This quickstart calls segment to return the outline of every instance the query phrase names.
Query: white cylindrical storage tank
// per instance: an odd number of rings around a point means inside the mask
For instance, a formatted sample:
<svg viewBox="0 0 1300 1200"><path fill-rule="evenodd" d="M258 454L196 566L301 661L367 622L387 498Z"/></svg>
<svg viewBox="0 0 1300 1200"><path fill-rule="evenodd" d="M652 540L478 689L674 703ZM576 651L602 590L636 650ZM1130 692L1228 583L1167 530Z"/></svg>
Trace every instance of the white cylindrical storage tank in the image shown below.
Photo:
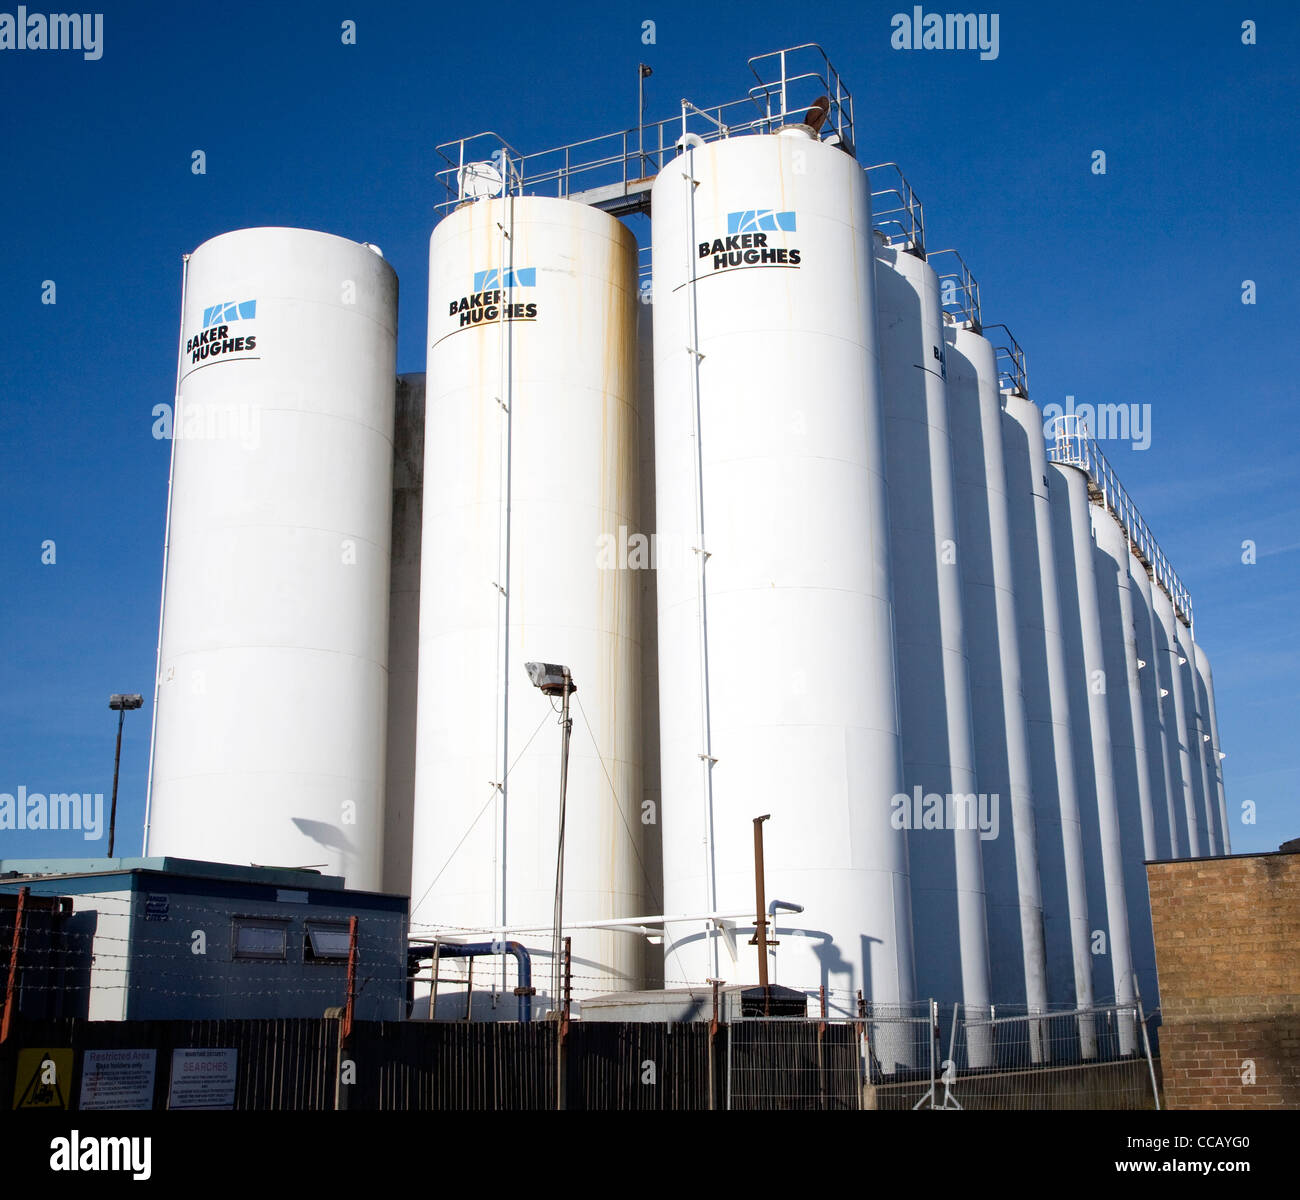
<svg viewBox="0 0 1300 1200"><path fill-rule="evenodd" d="M1220 854L1231 854L1230 831L1222 769L1222 761L1212 671L1208 657L1198 642L1193 646L1195 667L1204 693L1204 714L1208 720L1211 740L1207 746L1206 760L1219 816L1219 826L1221 833Z"/></svg>
<svg viewBox="0 0 1300 1200"><path fill-rule="evenodd" d="M188 263L160 642L158 693L146 853L230 862L319 867L362 889L380 889L382 872L390 533L397 279L391 267L369 247L321 232L262 227L219 235L196 249Z"/></svg>
<svg viewBox="0 0 1300 1200"><path fill-rule="evenodd" d="M436 225L431 240L412 912L412 933L477 941L501 929L532 950L535 987L551 1001L562 732L549 697L533 686L524 665L531 660L568 667L575 683L568 777L563 909L565 927L644 914L650 890L643 866L638 578L618 552L637 523L636 246L628 229L605 213L567 200L529 197L481 200L461 206ZM645 986L643 937L572 927L574 996ZM514 1017L514 971L501 961L475 970L475 1016ZM464 992L448 988L447 1005L463 1013Z"/></svg>
<svg viewBox="0 0 1300 1200"><path fill-rule="evenodd" d="M1194 643L1190 629L1179 619L1174 625L1179 654L1185 703L1186 737L1191 764L1191 776L1193 799L1200 827L1202 853L1211 856L1219 855L1217 794L1212 792L1205 754L1208 734L1207 724L1202 717L1194 650Z"/></svg>
<svg viewBox="0 0 1300 1200"><path fill-rule="evenodd" d="M665 905L671 915L754 912L753 818L770 813L766 829L766 885L770 904L801 905L803 912L773 911L771 981L815 993L824 984L832 1014L854 1016L857 988L877 1003L911 1002L913 985L905 834L890 822L901 779L891 631L891 587L874 319L869 198L862 170L846 152L792 132L729 139L689 149L660 173L653 190L654 313L660 699ZM665 984L758 978L744 916L734 939L722 939L696 922L672 926L665 950Z"/></svg>
<svg viewBox="0 0 1300 1200"><path fill-rule="evenodd" d="M1051 464L1053 518L1055 525L1059 593L1062 597L1070 682L1076 770L1079 778L1090 913L1095 930L1105 933L1105 954L1094 954L1094 991L1099 1001L1112 997L1122 1005L1134 1000L1133 969L1121 831L1115 787L1107 693L1106 667L1099 607L1087 476L1079 467ZM1119 1032L1125 1053L1136 1047L1136 1026L1124 1021Z"/></svg>
<svg viewBox="0 0 1300 1200"><path fill-rule="evenodd" d="M1156 840L1155 852L1149 858L1176 858L1180 856L1176 835L1177 829L1176 806L1181 797L1181 788L1176 796L1169 772L1169 745L1167 729L1166 705L1172 705L1160 673L1162 662L1156 650L1155 615L1152 579L1136 555L1130 555L1130 588L1134 611L1134 629L1138 658L1143 665L1139 671L1146 736L1146 755Z"/></svg>
<svg viewBox="0 0 1300 1200"><path fill-rule="evenodd" d="M395 396L389 632L389 669L384 858L384 891L407 895L410 885L414 795L418 664L425 390L425 377L422 373L399 376Z"/></svg>
<svg viewBox="0 0 1300 1200"><path fill-rule="evenodd" d="M1047 995L1042 901L1034 817L1031 770L1021 663L997 371L993 346L972 328L963 325L947 327L947 393L964 589L966 643L968 647L976 771L980 788L999 813L998 829L981 846L987 899L992 1001L1046 1009Z"/></svg>
<svg viewBox="0 0 1300 1200"><path fill-rule="evenodd" d="M1086 871L1073 740L1069 680L1062 630L1062 613L1057 581L1055 544L1041 412L1029 399L1015 392L1005 392L1003 430L1024 692L1026 703L1044 919L1049 1002L1087 1008L1093 1000Z"/></svg>
<svg viewBox="0 0 1300 1200"><path fill-rule="evenodd" d="M1170 694L1164 698L1168 732L1169 767L1179 801L1176 812L1178 843L1183 856L1196 858L1203 855L1202 826L1193 791L1193 762L1190 752L1188 708L1182 659L1176 628L1179 624L1171 599L1162 587L1156 587L1153 592L1157 657L1162 685Z"/></svg>
<svg viewBox="0 0 1300 1200"><path fill-rule="evenodd" d="M895 614L906 811L910 816L908 842L918 991L922 996L961 1001L975 1012L990 1003L988 940L980 823L966 820L959 797L977 796L970 703L969 669L962 614L963 589L945 389L946 370L937 277L933 269L913 252L876 241L876 276L894 588L898 599Z"/></svg>
<svg viewBox="0 0 1300 1200"><path fill-rule="evenodd" d="M1157 858L1154 803L1152 798L1129 566L1132 557L1126 532L1103 504L1089 505L1096 547L1095 565L1105 673L1104 682L1109 708L1109 729L1132 960L1142 994L1154 1002L1157 992L1155 949L1144 860Z"/></svg>

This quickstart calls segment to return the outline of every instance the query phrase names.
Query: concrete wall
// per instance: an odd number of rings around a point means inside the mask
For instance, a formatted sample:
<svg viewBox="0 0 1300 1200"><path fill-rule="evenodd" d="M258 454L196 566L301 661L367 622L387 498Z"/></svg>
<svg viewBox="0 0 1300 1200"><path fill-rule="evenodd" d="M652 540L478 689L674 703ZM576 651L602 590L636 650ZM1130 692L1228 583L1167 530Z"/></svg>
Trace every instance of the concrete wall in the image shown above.
<svg viewBox="0 0 1300 1200"><path fill-rule="evenodd" d="M1300 853L1277 853L1151 863L1147 866L1163 1018L1160 1041L1166 1095L1169 1108L1300 1108L1300 861Z"/></svg>

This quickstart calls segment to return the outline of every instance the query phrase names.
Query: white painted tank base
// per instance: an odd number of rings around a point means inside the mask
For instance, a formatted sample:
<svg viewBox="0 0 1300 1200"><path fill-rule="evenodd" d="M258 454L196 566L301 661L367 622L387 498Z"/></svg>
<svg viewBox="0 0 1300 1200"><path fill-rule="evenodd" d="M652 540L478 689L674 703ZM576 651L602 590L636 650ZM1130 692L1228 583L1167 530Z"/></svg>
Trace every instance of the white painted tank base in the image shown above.
<svg viewBox="0 0 1300 1200"><path fill-rule="evenodd" d="M1041 412L1027 397L1004 392L1003 439L1019 626L1023 688L1025 692L1044 917L1049 1003L1090 1008L1093 996L1086 874L1061 607L1055 564L1056 552ZM1085 1053L1096 1054L1094 1043L1085 1046Z"/></svg>
<svg viewBox="0 0 1300 1200"><path fill-rule="evenodd" d="M954 809L947 797L978 795L970 704L969 666L963 623L963 586L945 388L945 357L936 275L929 265L905 250L876 241L876 277L895 606L895 631L904 768L903 793L909 797L938 796L946 811ZM958 999L976 1013L990 1004L989 957L981 830L962 820L944 819L941 828L911 826L908 841L918 991L924 996ZM983 1062L987 1047L972 1046L972 1061Z"/></svg>
<svg viewBox="0 0 1300 1200"><path fill-rule="evenodd" d="M802 913L777 913L771 979L814 996L825 984L832 1014L853 1017L858 988L874 1003L910 1003L914 994L905 832L889 822L901 783L891 624L891 587L875 338L869 199L862 170L845 152L803 136L735 137L689 150L662 170L653 190L655 409L660 694L665 900L669 912L751 911L754 903L753 818L770 813L765 829L768 902L802 905ZM739 920L734 960L727 941L698 927L676 930L665 952L665 983L758 980L751 921ZM905 1049L879 1048L886 1066Z"/></svg>
<svg viewBox="0 0 1300 1200"><path fill-rule="evenodd" d="M382 886L393 416L397 280L392 268L367 246L314 231L262 227L224 234L201 245L189 259L181 376L171 492L147 854L316 868L343 876L353 888L377 890Z"/></svg>
<svg viewBox="0 0 1300 1200"><path fill-rule="evenodd" d="M965 631L970 660L970 679L976 770L981 792L996 797L1000 816L996 835L983 841L982 855L987 901L992 1003L1028 1004L1032 1010L1045 1010L1048 1003L1042 903L1025 704L1022 681L1015 585L995 352L987 340L966 326L948 326L945 330L947 345L947 394L964 586Z"/></svg>

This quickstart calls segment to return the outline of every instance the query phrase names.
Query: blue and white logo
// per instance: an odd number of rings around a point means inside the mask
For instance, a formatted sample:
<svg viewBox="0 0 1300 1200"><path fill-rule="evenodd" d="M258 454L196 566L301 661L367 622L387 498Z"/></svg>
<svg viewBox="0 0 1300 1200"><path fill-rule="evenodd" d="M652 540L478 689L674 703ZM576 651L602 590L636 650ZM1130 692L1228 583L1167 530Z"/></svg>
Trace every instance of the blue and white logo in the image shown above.
<svg viewBox="0 0 1300 1200"><path fill-rule="evenodd" d="M215 325L226 324L236 321L254 319L256 314L256 299L240 302L226 302L205 308L203 314L203 328L207 329Z"/></svg>
<svg viewBox="0 0 1300 1200"><path fill-rule="evenodd" d="M480 292L491 289L536 286L536 267L532 268L502 269L494 268L474 272L473 291Z"/></svg>
<svg viewBox="0 0 1300 1200"><path fill-rule="evenodd" d="M727 218L728 224L727 233L734 234L757 232L796 232L796 214L792 211L783 212L767 209L761 210L747 210L729 213Z"/></svg>

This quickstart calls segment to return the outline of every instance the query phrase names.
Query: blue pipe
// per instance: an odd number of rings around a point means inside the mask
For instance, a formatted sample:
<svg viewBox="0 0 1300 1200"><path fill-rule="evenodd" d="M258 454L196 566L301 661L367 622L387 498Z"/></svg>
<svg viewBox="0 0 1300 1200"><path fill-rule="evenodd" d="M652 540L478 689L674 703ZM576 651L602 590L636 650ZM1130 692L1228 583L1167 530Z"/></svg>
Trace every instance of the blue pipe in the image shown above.
<svg viewBox="0 0 1300 1200"><path fill-rule="evenodd" d="M531 1023L532 997L535 991L531 984L531 960L527 948L517 941L457 944L443 943L408 947L408 959L414 961L444 957L453 958L469 958L508 953L516 958L518 973L518 986L515 991L519 1002L519 1018L522 1023Z"/></svg>

